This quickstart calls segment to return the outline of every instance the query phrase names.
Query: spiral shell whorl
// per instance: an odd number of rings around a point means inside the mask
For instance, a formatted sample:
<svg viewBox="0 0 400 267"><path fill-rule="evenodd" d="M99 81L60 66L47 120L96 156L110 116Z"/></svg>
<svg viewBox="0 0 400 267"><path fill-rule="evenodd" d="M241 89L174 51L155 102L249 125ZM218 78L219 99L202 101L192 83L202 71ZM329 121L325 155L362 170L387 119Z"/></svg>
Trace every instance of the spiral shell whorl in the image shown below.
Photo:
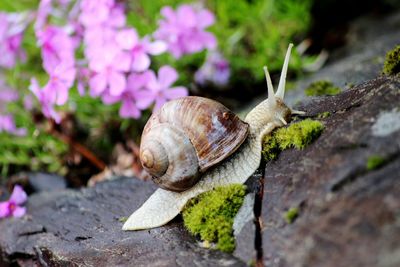
<svg viewBox="0 0 400 267"><path fill-rule="evenodd" d="M153 181L163 188L173 191L183 191L194 185L197 181L199 176L198 173L199 169L196 151L193 147L190 141L186 136L184 132L177 128L166 123L153 125L151 131L150 130L143 136L142 143L140 150L141 160L142 164L146 171L152 175Z"/></svg>

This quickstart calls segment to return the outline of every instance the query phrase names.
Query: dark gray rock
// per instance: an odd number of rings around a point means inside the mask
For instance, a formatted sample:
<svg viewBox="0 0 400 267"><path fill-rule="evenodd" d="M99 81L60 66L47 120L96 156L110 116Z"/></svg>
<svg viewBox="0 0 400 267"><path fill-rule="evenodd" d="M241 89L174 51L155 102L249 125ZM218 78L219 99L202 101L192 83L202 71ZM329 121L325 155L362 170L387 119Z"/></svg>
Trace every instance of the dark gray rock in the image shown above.
<svg viewBox="0 0 400 267"><path fill-rule="evenodd" d="M290 150L282 152L277 160L267 163L264 181L264 193L262 211L262 246L265 266L400 266L400 226L399 222L400 192L400 78L379 77L336 96L313 99L312 103L300 108L306 111L308 116L315 117L320 113L327 111L332 115L322 120L326 128L317 140L302 151ZM291 225L284 220L285 211L293 207L299 208L298 217ZM383 166L372 170L367 168L367 162L373 156L378 156L384 159Z"/></svg>
<svg viewBox="0 0 400 267"><path fill-rule="evenodd" d="M64 177L59 175L55 174L40 172L21 172L12 176L9 181L10 185L18 184L22 185L26 191L31 192L51 191L58 190L67 189L67 183Z"/></svg>
<svg viewBox="0 0 400 267"><path fill-rule="evenodd" d="M18 263L19 265L62 266L241 266L245 264L232 256L215 250L204 249L199 247L196 240L183 227L179 218L164 227L145 231L125 232L121 230L122 225L121 218L128 216L144 202L156 188L153 184L126 178L109 182L101 183L92 188L84 189L80 191L67 190L55 192L46 192L32 195L27 203L28 215L20 219L6 219L0 221L0 266L6 266Z"/></svg>
<svg viewBox="0 0 400 267"><path fill-rule="evenodd" d="M320 70L297 82L294 90L289 91L285 97L286 101L289 105L293 105L299 102L308 99L304 94L304 90L313 82L320 80L329 80L344 90L361 83L373 79L382 72L383 65L386 53L400 43L400 11L391 15L384 17L363 17L353 22L350 26L349 32L346 35L347 42L346 46L330 55L329 62Z"/></svg>

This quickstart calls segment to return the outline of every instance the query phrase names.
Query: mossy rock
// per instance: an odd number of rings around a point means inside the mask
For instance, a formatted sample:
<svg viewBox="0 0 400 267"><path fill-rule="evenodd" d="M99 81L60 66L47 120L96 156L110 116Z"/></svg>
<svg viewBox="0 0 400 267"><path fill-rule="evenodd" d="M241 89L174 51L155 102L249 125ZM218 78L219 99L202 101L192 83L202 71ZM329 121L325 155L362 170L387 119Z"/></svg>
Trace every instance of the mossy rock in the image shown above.
<svg viewBox="0 0 400 267"><path fill-rule="evenodd" d="M397 45L394 49L386 53L386 59L384 63L383 73L387 75L394 75L400 72L400 45Z"/></svg>
<svg viewBox="0 0 400 267"><path fill-rule="evenodd" d="M269 135L264 138L263 144L263 148L262 153L265 160L267 161L275 159L278 155L280 151L291 148L303 149L314 140L319 137L324 127L322 123L315 120L307 119L302 121L291 124L289 127L279 128L274 131Z"/></svg>
<svg viewBox="0 0 400 267"><path fill-rule="evenodd" d="M335 95L341 92L342 90L338 87L335 86L332 82L325 80L321 80L311 83L305 90L305 94L308 96L318 96L331 95Z"/></svg>

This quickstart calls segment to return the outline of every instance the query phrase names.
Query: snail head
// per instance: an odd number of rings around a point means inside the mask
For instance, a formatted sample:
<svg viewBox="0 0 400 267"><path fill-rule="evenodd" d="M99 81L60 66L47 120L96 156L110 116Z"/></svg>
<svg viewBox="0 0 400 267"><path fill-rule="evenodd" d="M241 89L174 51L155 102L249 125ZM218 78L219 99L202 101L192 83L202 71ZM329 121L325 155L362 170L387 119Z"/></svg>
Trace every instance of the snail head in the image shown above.
<svg viewBox="0 0 400 267"><path fill-rule="evenodd" d="M304 112L290 109L284 102L285 87L286 81L286 77L292 48L294 44L290 44L287 51L284 62L277 90L275 94L270 75L266 66L264 66L264 70L266 78L268 91L268 103L269 107L274 113L274 117L277 123L281 125L286 125L290 120L292 114L298 114L302 115L305 114Z"/></svg>

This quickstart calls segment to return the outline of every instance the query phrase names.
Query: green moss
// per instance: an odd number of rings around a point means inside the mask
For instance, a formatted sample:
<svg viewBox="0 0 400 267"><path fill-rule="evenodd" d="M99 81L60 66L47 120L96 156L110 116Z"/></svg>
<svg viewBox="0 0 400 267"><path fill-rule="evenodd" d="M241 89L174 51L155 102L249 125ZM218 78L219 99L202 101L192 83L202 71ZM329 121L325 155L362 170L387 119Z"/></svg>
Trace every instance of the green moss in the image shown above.
<svg viewBox="0 0 400 267"><path fill-rule="evenodd" d="M400 45L397 45L394 49L388 52L387 51L385 62L384 61L383 73L389 75L394 75L400 72Z"/></svg>
<svg viewBox="0 0 400 267"><path fill-rule="evenodd" d="M340 88L335 86L332 82L325 80L322 80L311 83L305 90L305 94L308 96L316 96L331 95L335 95L341 92Z"/></svg>
<svg viewBox="0 0 400 267"><path fill-rule="evenodd" d="M293 207L291 208L284 214L284 218L288 224L289 224L293 223L296 218L297 218L299 214L299 209L297 207Z"/></svg>
<svg viewBox="0 0 400 267"><path fill-rule="evenodd" d="M318 120L319 119L323 119L328 117L332 114L329 112L323 112L317 115Z"/></svg>
<svg viewBox="0 0 400 267"><path fill-rule="evenodd" d="M368 171L377 169L378 168L382 166L385 163L386 159L378 155L372 155L367 159L367 163L366 167Z"/></svg>
<svg viewBox="0 0 400 267"><path fill-rule="evenodd" d="M263 144L263 148L262 153L265 160L268 161L276 158L280 151L293 147L299 149L303 149L320 135L324 127L321 122L309 119L308 119L292 124L288 127L283 128L279 128L274 131L269 135L264 138Z"/></svg>
<svg viewBox="0 0 400 267"><path fill-rule="evenodd" d="M224 187L218 187L211 191L204 193L189 201L183 212L184 225L192 234L200 236L202 240L216 243L216 248L225 252L232 252L235 247L235 243L232 226L233 224L233 219L241 206L245 195L246 187L240 184L234 184Z"/></svg>
<svg viewBox="0 0 400 267"><path fill-rule="evenodd" d="M124 223L128 220L128 217L120 217L118 220L119 222Z"/></svg>

